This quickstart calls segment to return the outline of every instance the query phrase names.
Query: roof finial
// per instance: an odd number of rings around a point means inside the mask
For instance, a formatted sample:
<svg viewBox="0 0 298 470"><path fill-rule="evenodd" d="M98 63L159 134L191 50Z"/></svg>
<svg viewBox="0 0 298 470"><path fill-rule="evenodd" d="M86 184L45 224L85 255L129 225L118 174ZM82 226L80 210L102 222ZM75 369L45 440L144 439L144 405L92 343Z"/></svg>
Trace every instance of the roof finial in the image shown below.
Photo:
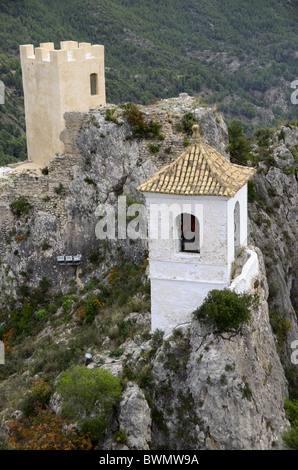
<svg viewBox="0 0 298 470"><path fill-rule="evenodd" d="M193 125L192 128L193 134L191 140L195 142L201 140L201 137L199 131L199 125L197 124Z"/></svg>

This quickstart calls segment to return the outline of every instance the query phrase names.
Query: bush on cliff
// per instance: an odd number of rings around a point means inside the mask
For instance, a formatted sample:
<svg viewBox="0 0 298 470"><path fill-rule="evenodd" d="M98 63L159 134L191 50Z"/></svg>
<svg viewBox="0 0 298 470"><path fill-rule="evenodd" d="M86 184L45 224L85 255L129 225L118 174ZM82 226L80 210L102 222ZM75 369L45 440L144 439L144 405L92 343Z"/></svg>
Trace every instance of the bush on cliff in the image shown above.
<svg viewBox="0 0 298 470"><path fill-rule="evenodd" d="M199 320L212 324L214 322L219 331L224 331L237 330L243 323L248 321L250 317L250 307L255 303L255 297L250 294L239 294L228 289L220 290L215 290L210 291L205 299L203 304L194 312L195 317Z"/></svg>

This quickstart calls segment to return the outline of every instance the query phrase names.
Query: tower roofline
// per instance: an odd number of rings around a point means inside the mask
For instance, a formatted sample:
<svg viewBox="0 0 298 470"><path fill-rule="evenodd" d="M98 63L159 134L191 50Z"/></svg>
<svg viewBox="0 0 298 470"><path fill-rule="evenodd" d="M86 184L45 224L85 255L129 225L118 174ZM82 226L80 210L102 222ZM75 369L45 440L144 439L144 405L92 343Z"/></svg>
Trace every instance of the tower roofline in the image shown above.
<svg viewBox="0 0 298 470"><path fill-rule="evenodd" d="M177 159L164 167L138 186L137 190L141 192L151 192L177 195L216 196L220 196L233 197L236 193L256 172L255 168L234 164L229 161L215 149L203 141L199 133L199 125L193 125L193 134L190 144L187 148Z"/></svg>
<svg viewBox="0 0 298 470"><path fill-rule="evenodd" d="M47 62L54 63L68 62L94 59L104 53L104 46L102 45L87 43L83 42L79 43L75 41L60 41L60 49L54 49L54 42L41 43L39 47L35 47L31 44L20 45L20 50L21 60L25 62L28 61L42 62L47 63Z"/></svg>

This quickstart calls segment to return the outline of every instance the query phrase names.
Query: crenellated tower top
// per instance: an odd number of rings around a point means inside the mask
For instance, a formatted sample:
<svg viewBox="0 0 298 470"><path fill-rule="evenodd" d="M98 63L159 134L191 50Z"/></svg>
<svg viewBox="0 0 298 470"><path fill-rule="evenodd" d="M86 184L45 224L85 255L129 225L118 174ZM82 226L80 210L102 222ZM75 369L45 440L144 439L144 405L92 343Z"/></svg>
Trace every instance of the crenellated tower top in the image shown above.
<svg viewBox="0 0 298 470"><path fill-rule="evenodd" d="M20 48L21 60L24 60L40 62L49 62L54 64L58 63L87 60L96 60L98 57L104 60L104 46L100 45L92 45L89 43L79 43L75 41L62 41L58 50L54 48L54 42L41 43L39 47L35 47L31 44L25 45L21 45Z"/></svg>

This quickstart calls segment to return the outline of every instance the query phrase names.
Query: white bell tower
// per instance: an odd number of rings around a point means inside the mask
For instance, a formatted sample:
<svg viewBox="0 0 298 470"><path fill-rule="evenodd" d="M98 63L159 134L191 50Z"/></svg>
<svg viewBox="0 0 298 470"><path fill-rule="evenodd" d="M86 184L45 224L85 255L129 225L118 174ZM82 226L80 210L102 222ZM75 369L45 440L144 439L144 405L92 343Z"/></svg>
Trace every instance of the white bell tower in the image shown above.
<svg viewBox="0 0 298 470"><path fill-rule="evenodd" d="M138 190L144 193L149 221L149 264L151 288L151 316L152 330L161 329L167 335L171 333L174 327L189 322L191 313L202 304L209 291L213 289L224 289L230 285L232 264L240 247L247 245L247 181L256 171L252 168L233 164L209 145L203 142L199 134L199 126L193 126L193 136L189 146L176 160L163 168L139 186Z"/></svg>

